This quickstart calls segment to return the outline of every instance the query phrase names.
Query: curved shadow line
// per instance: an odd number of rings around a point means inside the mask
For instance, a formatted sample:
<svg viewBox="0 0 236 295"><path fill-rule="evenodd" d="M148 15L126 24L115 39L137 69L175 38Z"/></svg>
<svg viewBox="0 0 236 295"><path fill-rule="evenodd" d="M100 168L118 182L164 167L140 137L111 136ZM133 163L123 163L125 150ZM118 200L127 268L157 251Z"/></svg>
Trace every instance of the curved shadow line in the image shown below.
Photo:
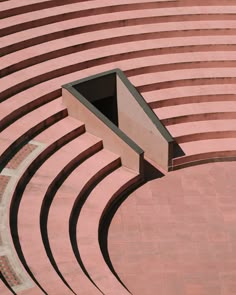
<svg viewBox="0 0 236 295"><path fill-rule="evenodd" d="M141 178L139 181L132 185L126 190L118 195L108 206L104 211L101 217L99 227L99 243L102 255L106 263L111 271L116 277L123 286L132 294L124 284L119 277L114 267L110 258L108 247L108 236L109 228L111 224L113 218L119 208L122 204L133 192L144 184L151 180L163 177L164 175L151 164L146 160L144 160L144 179Z"/></svg>
<svg viewBox="0 0 236 295"><path fill-rule="evenodd" d="M11 287L9 283L8 283L1 270L0 271L0 278L2 281L4 285L5 283L5 285L9 290L12 294L16 295L16 294L12 288Z"/></svg>
<svg viewBox="0 0 236 295"><path fill-rule="evenodd" d="M115 162L113 166L109 169L107 169L96 177L90 179L90 180L81 191L77 198L71 211L70 219L69 224L69 231L71 243L72 248L75 256L80 266L84 273L93 284L101 293L105 295L92 279L89 274L82 260L77 242L77 222L81 211L84 204L92 191L97 185L100 181L101 181L108 175L118 168L119 168L121 164L120 160L119 158L119 162Z"/></svg>
<svg viewBox="0 0 236 295"><path fill-rule="evenodd" d="M108 246L108 233L111 222L116 212L122 203L127 199L129 195L139 187L143 184L138 182L124 192L122 192L116 196L113 202L106 208L106 212L104 213L100 219L98 234L99 243L101 252L103 256L105 262L113 274L126 290L131 294L132 294L130 290L128 288L122 281L118 274L115 270L112 263L109 255Z"/></svg>
<svg viewBox="0 0 236 295"><path fill-rule="evenodd" d="M30 269L27 263L22 250L19 236L17 219L18 219L19 208L23 195L25 189L27 185L30 181L33 176L39 168L50 156L77 136L78 128L77 132L71 132L66 135L50 145L43 151L40 154L36 159L34 159L30 165L25 171L22 175L17 184L11 200L9 218L10 229L13 243L17 254L22 264L29 275L34 282L42 291L46 295L48 294L44 289L39 283Z"/></svg>

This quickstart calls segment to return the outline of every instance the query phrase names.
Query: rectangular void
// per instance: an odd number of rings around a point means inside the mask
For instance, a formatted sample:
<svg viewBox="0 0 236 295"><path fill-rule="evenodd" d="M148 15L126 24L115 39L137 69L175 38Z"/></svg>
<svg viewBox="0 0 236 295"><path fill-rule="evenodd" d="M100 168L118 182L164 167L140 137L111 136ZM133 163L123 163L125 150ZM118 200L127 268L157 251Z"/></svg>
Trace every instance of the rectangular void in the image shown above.
<svg viewBox="0 0 236 295"><path fill-rule="evenodd" d="M126 140L129 138L128 142L137 149L137 145L144 152L146 157L152 160L162 168L169 171L171 168L173 153L173 139L167 130L162 124L143 98L120 69L110 71L79 80L63 86L66 89L85 105L101 120L117 134ZM66 103L69 113L75 113L70 104ZM94 123L94 130L100 134L96 123ZM93 131L93 126L90 127ZM90 126L92 124L88 122Z"/></svg>
<svg viewBox="0 0 236 295"><path fill-rule="evenodd" d="M74 85L74 88L88 100L92 104L105 116L113 123L118 127L118 113L117 102L116 79L116 75L115 73L107 75L90 80Z"/></svg>

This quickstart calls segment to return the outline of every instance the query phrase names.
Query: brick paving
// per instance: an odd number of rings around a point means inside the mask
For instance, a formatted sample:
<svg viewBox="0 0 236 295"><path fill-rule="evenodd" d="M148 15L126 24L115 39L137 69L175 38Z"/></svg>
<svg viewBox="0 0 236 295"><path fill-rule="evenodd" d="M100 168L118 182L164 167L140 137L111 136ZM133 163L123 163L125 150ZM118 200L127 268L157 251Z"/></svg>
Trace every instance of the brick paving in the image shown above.
<svg viewBox="0 0 236 295"><path fill-rule="evenodd" d="M0 270L7 281L8 283L11 287L16 286L20 284L20 280L18 279L16 274L14 272L11 266L10 266L8 258L5 256L0 256Z"/></svg>
<svg viewBox="0 0 236 295"><path fill-rule="evenodd" d="M10 178L9 176L1 175L0 176L0 202L1 202L3 194L5 190Z"/></svg>
<svg viewBox="0 0 236 295"><path fill-rule="evenodd" d="M37 148L37 146L32 144L27 144L21 148L15 155L7 164L6 167L10 169L16 169L27 156L29 156L29 154Z"/></svg>

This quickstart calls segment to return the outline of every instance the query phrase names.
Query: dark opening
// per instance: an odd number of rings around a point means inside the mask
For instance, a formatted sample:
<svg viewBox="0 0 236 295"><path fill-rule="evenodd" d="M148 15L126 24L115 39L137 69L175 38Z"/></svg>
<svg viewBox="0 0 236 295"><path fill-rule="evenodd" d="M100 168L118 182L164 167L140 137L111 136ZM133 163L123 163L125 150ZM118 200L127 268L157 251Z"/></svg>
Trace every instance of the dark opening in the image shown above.
<svg viewBox="0 0 236 295"><path fill-rule="evenodd" d="M118 126L118 116L116 98L115 98L112 96L110 97L103 98L93 102L93 105L100 111L111 121L117 126Z"/></svg>
<svg viewBox="0 0 236 295"><path fill-rule="evenodd" d="M104 115L118 127L119 123L118 122L117 96L116 84L116 73L107 75L83 82L79 84L72 86L81 94L91 103Z"/></svg>

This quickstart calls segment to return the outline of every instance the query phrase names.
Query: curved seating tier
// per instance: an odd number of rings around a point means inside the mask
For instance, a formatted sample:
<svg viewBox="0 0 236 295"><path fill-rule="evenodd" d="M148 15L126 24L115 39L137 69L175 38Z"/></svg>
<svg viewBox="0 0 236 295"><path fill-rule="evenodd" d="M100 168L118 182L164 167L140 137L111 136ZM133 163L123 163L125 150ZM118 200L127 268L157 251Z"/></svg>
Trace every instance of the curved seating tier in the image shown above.
<svg viewBox="0 0 236 295"><path fill-rule="evenodd" d="M67 108L62 104L61 85L114 68L121 68L174 138L176 143L175 157L172 162L173 170L211 161L229 161L236 159L236 38L236 6L234 1L198 0L151 0L147 1L137 0L86 0L45 0L0 0L0 78L0 132L0 175L7 179L7 184L0 182L0 212L4 217L0 229L0 252L7 256L18 277L18 283L10 285L0 284L1 295L16 294L25 295L50 294L128 294L127 290L106 264L98 241L100 220L109 208L110 202L128 187L139 181L139 176L123 166L120 157L103 148L102 139L88 133L84 124L68 116Z"/></svg>
<svg viewBox="0 0 236 295"><path fill-rule="evenodd" d="M33 272L36 279L48 294L52 293L55 287L54 283L57 285L59 294L73 294L64 283L60 279L50 264L43 245L40 230L39 219L41 205L45 194L52 181L59 173L63 174L66 165L74 165L79 162L85 157L101 148L101 141L89 134L85 133L64 146L55 153L39 168L25 188L24 194L20 204L18 215L18 232L22 251L23 251L25 259L29 267ZM33 239L35 243L35 247L32 249L30 241ZM32 197L34 201L32 204Z"/></svg>
<svg viewBox="0 0 236 295"><path fill-rule="evenodd" d="M130 294L128 290L126 290L111 272L105 262L100 250L100 247L98 239L99 227L100 221L105 209L116 196L116 194L120 194L122 190L124 190L129 187L132 183L136 183L139 176L132 171L121 167L108 176L97 186L93 189L81 210L77 225L77 242L81 258L82 261L88 273L93 281L104 294Z"/></svg>
<svg viewBox="0 0 236 295"><path fill-rule="evenodd" d="M81 293L86 294L101 294L98 290L88 279L79 265L72 249L68 227L71 217L71 210L77 201L79 202L78 197L82 197L85 191L88 190L91 185L110 171L120 165L119 158L115 155L103 149L99 152L90 157L90 158L80 165L69 175L55 195L52 202L48 216L48 238L52 254L58 267L66 280L69 283L73 290L80 290ZM63 258L66 257L66 264Z"/></svg>

